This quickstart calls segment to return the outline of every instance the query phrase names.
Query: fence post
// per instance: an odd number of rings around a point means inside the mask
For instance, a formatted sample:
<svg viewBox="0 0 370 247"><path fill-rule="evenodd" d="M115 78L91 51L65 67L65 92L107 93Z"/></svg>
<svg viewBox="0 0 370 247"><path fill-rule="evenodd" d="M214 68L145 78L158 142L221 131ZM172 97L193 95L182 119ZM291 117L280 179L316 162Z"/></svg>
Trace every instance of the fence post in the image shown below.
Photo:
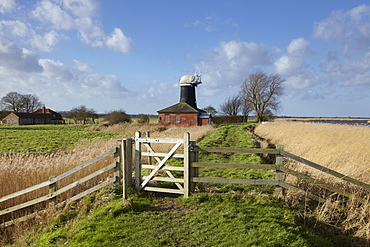
<svg viewBox="0 0 370 247"><path fill-rule="evenodd" d="M190 191L192 192L196 191L195 190L196 183L192 181L194 177L198 177L198 167L192 167L192 162L198 162L198 151L194 151L193 149L196 145L196 141L190 141Z"/></svg>
<svg viewBox="0 0 370 247"><path fill-rule="evenodd" d="M282 151L284 146L282 145L277 145L276 149L280 150L279 151L279 154L276 155L276 180L278 184L275 188L275 196L280 197L284 197L284 189L285 188L281 187L281 182L283 181L284 173L279 169L283 167L283 156L280 155L280 151Z"/></svg>
<svg viewBox="0 0 370 247"><path fill-rule="evenodd" d="M137 191L140 191L141 189L141 144L140 142L135 140L135 186ZM135 139L141 137L141 133L139 131L135 133Z"/></svg>
<svg viewBox="0 0 370 247"><path fill-rule="evenodd" d="M187 198L190 196L190 183L191 179L190 162L190 148L189 143L190 135L187 131L184 135L184 177L184 197Z"/></svg>
<svg viewBox="0 0 370 247"><path fill-rule="evenodd" d="M52 195L56 190L56 182L54 182L50 184L49 187L49 194ZM56 196L52 196L49 201L49 205L52 206L56 205L55 204L56 198ZM49 179L49 181L51 181L57 176L50 176Z"/></svg>
<svg viewBox="0 0 370 247"><path fill-rule="evenodd" d="M122 140L122 148L121 146L122 152L122 163L123 179L122 183L123 189L123 198L124 200L128 198L128 190L130 186L132 177L132 167L131 169L132 161L132 140L133 139L130 138Z"/></svg>
<svg viewBox="0 0 370 247"><path fill-rule="evenodd" d="M115 182L113 183L118 184L119 184L121 178L122 170L121 172L120 157L120 146L116 146L115 148L114 159L116 165L114 169Z"/></svg>

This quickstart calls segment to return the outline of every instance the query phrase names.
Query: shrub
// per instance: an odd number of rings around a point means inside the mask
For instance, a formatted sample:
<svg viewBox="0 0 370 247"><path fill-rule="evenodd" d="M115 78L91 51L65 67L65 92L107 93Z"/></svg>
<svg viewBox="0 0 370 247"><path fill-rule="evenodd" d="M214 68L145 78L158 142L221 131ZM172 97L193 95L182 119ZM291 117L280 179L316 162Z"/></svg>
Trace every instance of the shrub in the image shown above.
<svg viewBox="0 0 370 247"><path fill-rule="evenodd" d="M150 119L150 117L148 115L144 114L140 114L139 116L138 123L146 124L149 123Z"/></svg>
<svg viewBox="0 0 370 247"><path fill-rule="evenodd" d="M117 124L118 123L131 122L131 118L126 112L122 110L117 110L119 111L113 111L107 114L106 113L105 120L109 122L109 125Z"/></svg>

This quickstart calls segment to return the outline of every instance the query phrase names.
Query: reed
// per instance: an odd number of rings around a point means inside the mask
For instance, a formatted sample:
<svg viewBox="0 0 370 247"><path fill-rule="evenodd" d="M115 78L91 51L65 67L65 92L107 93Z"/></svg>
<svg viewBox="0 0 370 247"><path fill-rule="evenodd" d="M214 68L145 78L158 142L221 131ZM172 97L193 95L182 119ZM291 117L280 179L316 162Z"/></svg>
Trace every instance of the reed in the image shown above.
<svg viewBox="0 0 370 247"><path fill-rule="evenodd" d="M370 149L370 127L362 125L347 125L320 123L308 123L280 121L259 125L255 128L254 133L263 138L276 145L284 145L284 150L331 169L348 176L352 177L365 183L370 183L370 169L369 165ZM312 192L332 201L323 204L317 205L314 211L304 213L307 220L314 216L329 225L334 226L352 234L358 238L362 239L362 243L370 244L370 203L360 203L354 200L344 198L335 193L330 193L291 176L287 176L285 181L296 186ZM319 171L305 166L300 163L291 161L287 161L285 165L297 171L350 192L368 201L370 196L369 192L341 180L329 176ZM292 205L304 207L312 203L295 195L295 194L288 192L286 199ZM338 205L343 209L338 211Z"/></svg>

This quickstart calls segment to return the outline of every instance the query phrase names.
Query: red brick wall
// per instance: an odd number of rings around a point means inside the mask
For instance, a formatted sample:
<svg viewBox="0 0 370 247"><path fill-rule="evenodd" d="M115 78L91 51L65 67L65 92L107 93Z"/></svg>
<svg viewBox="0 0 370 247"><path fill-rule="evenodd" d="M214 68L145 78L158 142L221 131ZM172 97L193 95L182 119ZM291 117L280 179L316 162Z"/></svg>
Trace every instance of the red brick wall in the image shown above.
<svg viewBox="0 0 370 247"><path fill-rule="evenodd" d="M158 122L159 126L174 126L183 127L198 126L198 113L159 113L158 118ZM179 115L180 117L180 122L176 122L176 115ZM165 119L166 119L165 115L168 115L169 117L169 122L166 122Z"/></svg>

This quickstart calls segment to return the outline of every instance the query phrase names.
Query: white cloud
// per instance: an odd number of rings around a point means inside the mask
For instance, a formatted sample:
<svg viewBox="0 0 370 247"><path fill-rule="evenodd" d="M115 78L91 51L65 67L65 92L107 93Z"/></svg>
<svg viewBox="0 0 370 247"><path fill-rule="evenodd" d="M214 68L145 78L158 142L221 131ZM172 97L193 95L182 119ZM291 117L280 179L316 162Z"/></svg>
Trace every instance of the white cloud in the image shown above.
<svg viewBox="0 0 370 247"><path fill-rule="evenodd" d="M288 88L288 90L293 90L306 88L315 85L318 81L318 76L310 71L310 67L307 60L314 55L313 51L311 50L310 45L308 41L302 38L297 38L299 39L292 40L290 44L288 45L286 53L281 56L275 63L275 71L284 77L286 80L285 84Z"/></svg>
<svg viewBox="0 0 370 247"><path fill-rule="evenodd" d="M0 13L4 13L12 11L16 6L16 4L15 0L0 0Z"/></svg>
<svg viewBox="0 0 370 247"><path fill-rule="evenodd" d="M55 61L50 59L40 59L39 63L43 66L44 70L42 74L43 75L47 77L51 80L55 80L59 82L65 83L71 80L72 80L73 76L69 70L68 66L59 61Z"/></svg>
<svg viewBox="0 0 370 247"><path fill-rule="evenodd" d="M0 67L5 68L12 71L35 72L41 72L42 68L39 64L37 60L37 56L28 50L26 49L21 49L16 46L15 43L10 40L2 34L0 32Z"/></svg>
<svg viewBox="0 0 370 247"><path fill-rule="evenodd" d="M207 51L208 55L208 59L195 65L198 71L203 71L202 80L206 86L201 91L206 95L214 95L223 92L228 89L233 88L238 90L243 81L257 68L261 66L269 66L272 62L272 58L277 54L275 49L270 50L264 45L251 42L234 41L222 42L219 47L212 50Z"/></svg>
<svg viewBox="0 0 370 247"><path fill-rule="evenodd" d="M52 28L60 30L69 30L74 28L75 26L75 21L74 19L69 13L62 9L62 7L55 2L53 2L49 0L43 0L39 2L38 2L36 7L32 12L33 17L34 17L42 22L46 25L51 25Z"/></svg>
<svg viewBox="0 0 370 247"><path fill-rule="evenodd" d="M48 33L53 32L53 37L63 37L57 34L55 30L64 30L62 31L77 30L79 38L83 43L91 47L95 47L106 48L123 53L126 53L132 51L134 46L131 38L126 36L120 28L115 28L108 37L104 32L100 20L96 18L99 7L99 3L95 0L63 0L57 1L47 0L38 1L36 8L32 12L32 16L43 23L45 28L49 26L53 29Z"/></svg>
<svg viewBox="0 0 370 247"><path fill-rule="evenodd" d="M370 50L369 46L370 40L370 6L362 4L345 12L341 11L333 12L330 16L322 21L315 24L314 31L314 37L320 39L327 41L333 41L338 43L342 46L340 51L332 50L327 52L326 59L321 62L321 67L324 74L323 78L331 83L331 87L338 86L350 87L359 86L370 86Z"/></svg>
<svg viewBox="0 0 370 247"><path fill-rule="evenodd" d="M109 49L120 52L125 53L129 52L129 51L133 50L133 46L131 38L128 37L124 35L121 29L117 28L115 28L111 35L106 39L106 45Z"/></svg>
<svg viewBox="0 0 370 247"><path fill-rule="evenodd" d="M368 48L368 44L370 41L370 31L369 27L370 15L370 6L362 4L346 12L340 11L333 11L329 17L320 22L316 22L314 25L314 32L313 37L319 39L327 41L332 41L336 42L340 44L342 48L342 52L349 54L359 49Z"/></svg>

